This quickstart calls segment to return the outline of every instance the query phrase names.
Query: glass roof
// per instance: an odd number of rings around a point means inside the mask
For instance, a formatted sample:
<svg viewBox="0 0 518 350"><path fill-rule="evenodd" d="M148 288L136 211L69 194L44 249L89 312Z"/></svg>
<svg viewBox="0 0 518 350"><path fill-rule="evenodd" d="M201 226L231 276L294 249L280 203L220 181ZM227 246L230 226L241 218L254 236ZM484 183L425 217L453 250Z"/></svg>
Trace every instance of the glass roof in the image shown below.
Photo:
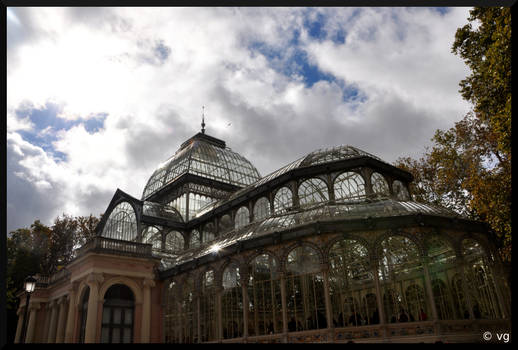
<svg viewBox="0 0 518 350"><path fill-rule="evenodd" d="M143 206L143 214L149 216L171 220L178 222L183 222L183 219L179 213L176 208L170 206L148 201L144 201Z"/></svg>
<svg viewBox="0 0 518 350"><path fill-rule="evenodd" d="M328 204L322 204L302 210L269 217L261 221L256 221L238 229L234 229L220 237L198 247L186 250L163 265L161 269L166 269L212 253L215 244L221 249L233 244L270 234L276 231L283 230L318 221L349 219L360 219L401 216L415 214L424 214L448 217L463 217L460 215L447 209L426 204L409 201L399 201L392 199L386 199L373 202L341 203L332 205Z"/></svg>
<svg viewBox="0 0 518 350"><path fill-rule="evenodd" d="M142 199L148 198L152 194L156 192L185 173L193 174L241 187L245 187L262 178L257 170L247 159L225 146L225 142L203 134L197 134L183 144L179 150L170 158L161 164L157 168L150 178L143 191Z"/></svg>

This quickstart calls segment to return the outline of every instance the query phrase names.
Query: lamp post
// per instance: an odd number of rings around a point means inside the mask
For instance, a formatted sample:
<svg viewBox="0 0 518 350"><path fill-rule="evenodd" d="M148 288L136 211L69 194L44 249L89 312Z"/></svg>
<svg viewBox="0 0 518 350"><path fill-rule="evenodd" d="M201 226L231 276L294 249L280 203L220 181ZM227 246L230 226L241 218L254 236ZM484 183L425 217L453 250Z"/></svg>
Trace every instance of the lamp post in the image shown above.
<svg viewBox="0 0 518 350"><path fill-rule="evenodd" d="M27 317L28 313L30 296L31 294L35 289L36 284L37 280L31 276L29 276L25 279L24 284L24 289L26 293L26 302L25 306L24 317L22 326L21 339L21 343L25 343L26 332L27 322Z"/></svg>

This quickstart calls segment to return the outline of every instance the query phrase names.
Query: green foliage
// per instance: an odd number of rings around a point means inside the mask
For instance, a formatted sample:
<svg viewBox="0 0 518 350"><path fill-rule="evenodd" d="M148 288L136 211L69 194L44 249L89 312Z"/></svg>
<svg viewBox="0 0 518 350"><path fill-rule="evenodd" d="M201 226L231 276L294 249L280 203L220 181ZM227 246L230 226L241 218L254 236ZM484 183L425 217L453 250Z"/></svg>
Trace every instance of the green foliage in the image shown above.
<svg viewBox="0 0 518 350"><path fill-rule="evenodd" d="M474 219L486 222L491 227L491 233L504 261L509 263L511 259L511 83L511 17L509 8L493 7L489 8L473 8L468 19L470 23L457 30L452 51L462 57L471 70L471 75L460 82L462 97L473 104L473 112L468 114L447 131L437 130L432 140L433 144L418 161L408 157L398 159L395 165L407 170L414 175L415 180L411 187L415 200L444 206Z"/></svg>
<svg viewBox="0 0 518 350"><path fill-rule="evenodd" d="M511 156L511 9L504 7L477 7L470 11L469 23L457 30L451 51L461 56L471 70L471 75L460 82L461 92L464 99L473 103L475 113L490 129L496 136L499 151L507 156ZM473 23L479 25L474 29Z"/></svg>

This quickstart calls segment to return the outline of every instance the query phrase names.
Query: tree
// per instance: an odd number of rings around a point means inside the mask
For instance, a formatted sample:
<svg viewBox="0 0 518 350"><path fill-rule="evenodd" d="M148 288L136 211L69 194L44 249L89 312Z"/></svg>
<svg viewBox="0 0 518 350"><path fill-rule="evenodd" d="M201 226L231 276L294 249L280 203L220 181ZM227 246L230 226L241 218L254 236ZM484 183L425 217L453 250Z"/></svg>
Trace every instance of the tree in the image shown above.
<svg viewBox="0 0 518 350"><path fill-rule="evenodd" d="M452 48L452 52L460 55L471 70L471 75L460 82L461 89L460 91L464 99L473 103L475 112L482 122L486 123L488 127L495 136L499 151L510 158L511 152L511 9L506 7L475 7L470 13L469 22L479 24L476 28L470 23L457 30Z"/></svg>
<svg viewBox="0 0 518 350"><path fill-rule="evenodd" d="M452 52L461 56L471 70L471 75L460 82L460 92L464 98L473 104L473 110L447 131L437 130L432 140L433 144L418 161L410 158L399 158L395 165L410 171L414 176L415 180L411 187L415 200L442 205L474 219L484 221L490 226L492 235L504 262L511 262L511 202L511 40L511 17L509 8L493 7L491 8L475 8L470 11L469 23L457 30L452 48Z"/></svg>

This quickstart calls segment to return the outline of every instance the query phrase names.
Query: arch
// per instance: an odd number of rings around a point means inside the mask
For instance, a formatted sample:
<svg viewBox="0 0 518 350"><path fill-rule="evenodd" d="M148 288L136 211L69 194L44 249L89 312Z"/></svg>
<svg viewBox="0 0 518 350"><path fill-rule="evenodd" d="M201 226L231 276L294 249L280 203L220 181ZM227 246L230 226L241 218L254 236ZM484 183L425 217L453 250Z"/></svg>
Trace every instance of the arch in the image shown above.
<svg viewBox="0 0 518 350"><path fill-rule="evenodd" d="M114 284L108 288L104 296L101 326L101 332L100 339L101 343L129 343L133 342L135 323L134 319L135 313L135 298L134 294L130 288L124 284Z"/></svg>
<svg viewBox="0 0 518 350"><path fill-rule="evenodd" d="M161 231L162 230L157 227L152 225L147 227L143 230L142 237L142 242L144 243L151 244L153 249L160 250L162 249L162 236Z"/></svg>
<svg viewBox="0 0 518 350"><path fill-rule="evenodd" d="M334 180L333 187L336 201L351 200L358 200L366 197L366 187L364 178L359 174L355 172L351 171L341 172Z"/></svg>
<svg viewBox="0 0 518 350"><path fill-rule="evenodd" d="M270 201L265 197L261 197L256 201L254 205L253 212L254 221L257 221L262 220L270 216L271 215L270 206Z"/></svg>
<svg viewBox="0 0 518 350"><path fill-rule="evenodd" d="M311 242L305 241L299 241L284 248L282 254L280 262L280 265L282 269L282 271L287 271L286 266L287 268L287 261L289 253L294 249L300 247L308 247L314 249L318 254L319 260L319 264L323 264L325 262L325 258L323 253L320 247L315 244Z"/></svg>
<svg viewBox="0 0 518 350"><path fill-rule="evenodd" d="M143 295L140 286L134 280L127 277L121 276L115 276L103 282L99 290L99 296L100 300L104 299L105 294L110 287L115 284L121 284L125 285L131 289L135 297L135 303L138 304L143 302Z"/></svg>
<svg viewBox="0 0 518 350"><path fill-rule="evenodd" d="M405 200L410 200L410 195L406 186L399 180L394 180L392 184L392 187L394 195L398 200L407 201Z"/></svg>
<svg viewBox="0 0 518 350"><path fill-rule="evenodd" d="M369 263L371 264L374 259L375 259L375 255L373 251L372 243L363 237L357 234L351 233L344 233L329 240L326 244L322 249L324 257L329 257L330 251L334 244L341 241L346 240L352 240L356 241L360 244L367 250L369 258ZM370 264L368 267L372 267Z"/></svg>
<svg viewBox="0 0 518 350"><path fill-rule="evenodd" d="M291 189L288 187L284 186L276 190L274 197L274 213L279 214L284 213L290 210L293 206L293 195Z"/></svg>
<svg viewBox="0 0 518 350"><path fill-rule="evenodd" d="M105 224L101 235L104 237L122 240L132 241L136 240L138 235L137 226L137 220L136 211L132 204L126 200L122 200L112 209Z"/></svg>
<svg viewBox="0 0 518 350"><path fill-rule="evenodd" d="M329 201L329 196L327 183L323 180L319 178L315 177L316 178L310 178L305 180L299 184L298 189L299 202L300 206L309 206L320 203Z"/></svg>
<svg viewBox="0 0 518 350"><path fill-rule="evenodd" d="M201 237L202 243L210 242L214 240L216 237L216 231L215 226L212 222L208 222L203 228L202 235Z"/></svg>
<svg viewBox="0 0 518 350"><path fill-rule="evenodd" d="M233 224L231 216L228 214L226 214L222 216L219 221L219 226L218 230L219 234L222 234L227 232L233 229Z"/></svg>
<svg viewBox="0 0 518 350"><path fill-rule="evenodd" d="M194 248L200 246L201 242L201 236L199 231L195 229L194 229L190 232L189 239L189 248Z"/></svg>
<svg viewBox="0 0 518 350"><path fill-rule="evenodd" d="M371 181L371 185L372 191L374 195L382 197L389 196L389 188L387 180L385 179L383 175L377 172L373 172L370 177Z"/></svg>
<svg viewBox="0 0 518 350"><path fill-rule="evenodd" d="M246 206L242 206L236 211L234 223L234 228L237 229L241 228L247 225L250 221L250 214L248 209Z"/></svg>
<svg viewBox="0 0 518 350"><path fill-rule="evenodd" d="M185 245L185 241L184 237L181 232L174 230L172 230L167 233L165 241L165 249L174 253L178 253L184 250Z"/></svg>

